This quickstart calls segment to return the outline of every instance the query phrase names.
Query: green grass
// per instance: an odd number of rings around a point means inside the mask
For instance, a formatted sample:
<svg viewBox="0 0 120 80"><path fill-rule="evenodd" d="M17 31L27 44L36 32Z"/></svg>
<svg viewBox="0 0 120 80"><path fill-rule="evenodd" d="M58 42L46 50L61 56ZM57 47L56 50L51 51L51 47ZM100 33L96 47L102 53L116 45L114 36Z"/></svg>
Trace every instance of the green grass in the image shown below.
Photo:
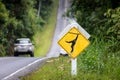
<svg viewBox="0 0 120 80"><path fill-rule="evenodd" d="M52 36L53 38L54 31L56 24L56 20L58 5L58 0L53 0L54 4L53 5L54 7L52 9L51 14L47 22L43 28L42 27L42 31L37 31L35 35L33 37L35 45L35 56L38 57L45 56L49 49L52 41Z"/></svg>
<svg viewBox="0 0 120 80"><path fill-rule="evenodd" d="M66 57L62 57L60 58L56 58L48 60L44 66L45 67L43 67L40 69L27 76L21 79L24 80L64 80L65 77L66 79L65 75L69 75L71 74L67 71L69 70L70 72L70 67L68 65L70 64L68 56L66 59Z"/></svg>
<svg viewBox="0 0 120 80"><path fill-rule="evenodd" d="M48 60L44 66L40 69L34 72L33 73L21 78L21 80L118 80L120 79L119 76L119 72L118 75L116 75L112 74L116 71L112 71L108 73L104 73L102 74L95 72L89 72L89 69L88 71L86 70L87 71L82 70L79 66L81 65L79 63L78 66L78 71L77 76L71 76L71 65L70 58L68 57L62 57L61 55L61 57Z"/></svg>

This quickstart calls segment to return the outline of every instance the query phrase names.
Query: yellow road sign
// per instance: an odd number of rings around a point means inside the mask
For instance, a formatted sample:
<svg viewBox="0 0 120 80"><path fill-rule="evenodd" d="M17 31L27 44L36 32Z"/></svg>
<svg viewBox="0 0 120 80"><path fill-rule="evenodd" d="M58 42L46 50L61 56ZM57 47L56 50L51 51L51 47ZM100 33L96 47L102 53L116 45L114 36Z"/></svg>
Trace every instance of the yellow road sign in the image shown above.
<svg viewBox="0 0 120 80"><path fill-rule="evenodd" d="M59 45L73 58L76 58L89 44L90 43L89 40L85 39L87 38L85 37L81 34L77 28L74 27L70 29L58 42Z"/></svg>

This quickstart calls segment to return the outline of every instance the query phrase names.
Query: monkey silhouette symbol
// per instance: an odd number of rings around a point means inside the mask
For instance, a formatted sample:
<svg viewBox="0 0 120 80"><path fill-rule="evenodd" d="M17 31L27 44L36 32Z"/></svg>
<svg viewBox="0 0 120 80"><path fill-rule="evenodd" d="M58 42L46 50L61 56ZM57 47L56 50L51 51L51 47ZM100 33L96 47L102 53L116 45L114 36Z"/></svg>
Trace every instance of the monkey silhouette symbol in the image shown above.
<svg viewBox="0 0 120 80"><path fill-rule="evenodd" d="M71 43L71 54L74 50L74 47L78 38L78 35L80 34L74 34L77 35L76 38L70 41L64 41L67 43Z"/></svg>

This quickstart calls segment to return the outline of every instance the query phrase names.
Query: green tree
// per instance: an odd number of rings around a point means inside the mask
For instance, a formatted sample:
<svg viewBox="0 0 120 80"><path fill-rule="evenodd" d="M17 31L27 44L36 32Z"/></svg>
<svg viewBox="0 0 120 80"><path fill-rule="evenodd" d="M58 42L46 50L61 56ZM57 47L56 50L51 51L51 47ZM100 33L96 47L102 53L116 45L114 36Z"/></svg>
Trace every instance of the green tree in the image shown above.
<svg viewBox="0 0 120 80"><path fill-rule="evenodd" d="M0 49L1 47L0 52L1 57L2 56L6 54L4 53L5 51L5 47L4 49L5 45L5 44L7 41L6 36L7 36L6 32L7 34L6 30L7 30L6 26L8 19L8 15L9 17L8 11L6 9L4 4L0 2Z"/></svg>
<svg viewBox="0 0 120 80"><path fill-rule="evenodd" d="M42 27L40 26L42 26L46 23L47 19L47 17L49 17L51 8L52 6L52 0L46 1L48 0L42 0L42 4L41 8L40 17L37 17L37 12L38 6L37 8L38 2L39 1L33 0L0 0L0 44L1 48L2 48L0 52L1 52L4 50L4 53L5 51L7 55L12 55L13 53L13 44L15 39L21 37L27 37L32 38L32 37L36 31L41 29ZM48 5L47 7L45 6ZM0 53L1 54L3 53Z"/></svg>
<svg viewBox="0 0 120 80"><path fill-rule="evenodd" d="M43 20L47 20L50 15L52 7L53 7L53 1L51 0L37 0L37 5L36 6L38 10L39 5L39 1L41 6L40 7L40 13L39 14Z"/></svg>

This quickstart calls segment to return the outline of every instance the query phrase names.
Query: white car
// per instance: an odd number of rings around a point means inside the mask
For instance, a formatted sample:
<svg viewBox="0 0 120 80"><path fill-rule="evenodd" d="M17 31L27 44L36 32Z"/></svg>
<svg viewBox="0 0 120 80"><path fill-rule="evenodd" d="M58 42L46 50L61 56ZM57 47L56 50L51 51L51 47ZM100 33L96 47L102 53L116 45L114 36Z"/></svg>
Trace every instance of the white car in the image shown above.
<svg viewBox="0 0 120 80"><path fill-rule="evenodd" d="M16 40L14 44L14 56L17 56L21 54L30 54L31 57L34 57L34 47L30 39L28 38L20 38L16 39Z"/></svg>

